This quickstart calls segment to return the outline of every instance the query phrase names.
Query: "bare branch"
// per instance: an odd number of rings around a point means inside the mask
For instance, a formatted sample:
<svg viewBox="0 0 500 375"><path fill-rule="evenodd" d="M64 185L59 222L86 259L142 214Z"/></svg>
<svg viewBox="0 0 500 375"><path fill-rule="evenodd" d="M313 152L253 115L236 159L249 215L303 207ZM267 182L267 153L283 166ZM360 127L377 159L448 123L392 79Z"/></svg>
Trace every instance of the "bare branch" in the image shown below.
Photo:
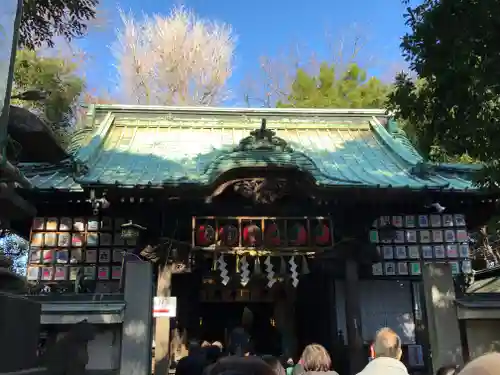
<svg viewBox="0 0 500 375"><path fill-rule="evenodd" d="M201 19L191 12L182 7L175 7L168 17L157 15L150 17L145 16L141 21L137 21L132 14L120 11L123 26L117 33L117 41L113 47L116 59L120 88L126 102L142 104L178 105L198 105L205 106L218 104L227 99L228 93L226 84L232 73L232 68L235 40L231 27L225 24Z"/></svg>
<svg viewBox="0 0 500 375"><path fill-rule="evenodd" d="M286 102L288 94L296 76L297 70L300 68L311 74L317 74L322 61L316 54L304 45L297 43L289 51L279 54L275 57L260 57L259 73L247 78L242 82L243 97L247 106L272 107L278 102ZM340 74L347 69L350 64L357 63L368 40L355 24L347 32L335 37L326 30L325 35L325 42L329 55L326 62L335 65L336 71ZM366 70L373 61L372 57L363 56L363 66Z"/></svg>

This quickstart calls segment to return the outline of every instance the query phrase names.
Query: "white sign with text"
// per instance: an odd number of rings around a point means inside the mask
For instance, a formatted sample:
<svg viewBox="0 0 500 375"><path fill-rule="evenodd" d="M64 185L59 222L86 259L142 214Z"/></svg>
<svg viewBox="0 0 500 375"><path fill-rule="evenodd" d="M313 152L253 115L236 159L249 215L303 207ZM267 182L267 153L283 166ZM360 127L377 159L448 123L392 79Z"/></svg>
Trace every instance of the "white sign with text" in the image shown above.
<svg viewBox="0 0 500 375"><path fill-rule="evenodd" d="M176 315L177 301L176 297L154 297L153 306L153 317L175 317Z"/></svg>

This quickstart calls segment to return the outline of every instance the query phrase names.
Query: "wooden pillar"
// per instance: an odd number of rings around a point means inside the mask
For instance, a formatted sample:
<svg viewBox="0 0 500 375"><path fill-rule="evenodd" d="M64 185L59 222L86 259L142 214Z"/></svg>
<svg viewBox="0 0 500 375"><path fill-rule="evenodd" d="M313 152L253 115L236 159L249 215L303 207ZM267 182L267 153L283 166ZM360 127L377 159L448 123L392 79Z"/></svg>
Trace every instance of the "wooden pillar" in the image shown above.
<svg viewBox="0 0 500 375"><path fill-rule="evenodd" d="M346 267L345 272L346 276L345 285L345 294L346 326L348 345L350 369L349 373L354 375L362 370L367 360L367 355L363 350L363 342L361 328L361 319L360 298L358 269L358 265L355 259L349 258L346 261Z"/></svg>
<svg viewBox="0 0 500 375"><path fill-rule="evenodd" d="M155 375L167 375L168 373L170 362L170 317L156 317L155 334ZM157 285L156 296L161 297L171 297L172 273L172 266L168 264L159 265L157 277Z"/></svg>
<svg viewBox="0 0 500 375"><path fill-rule="evenodd" d="M422 273L422 277L425 300L426 315L428 320L428 329L430 342L432 366L432 372L435 373L440 367L450 363L463 364L462 344L461 339L459 323L455 301L455 287L450 264L432 263L428 263L423 266Z"/></svg>

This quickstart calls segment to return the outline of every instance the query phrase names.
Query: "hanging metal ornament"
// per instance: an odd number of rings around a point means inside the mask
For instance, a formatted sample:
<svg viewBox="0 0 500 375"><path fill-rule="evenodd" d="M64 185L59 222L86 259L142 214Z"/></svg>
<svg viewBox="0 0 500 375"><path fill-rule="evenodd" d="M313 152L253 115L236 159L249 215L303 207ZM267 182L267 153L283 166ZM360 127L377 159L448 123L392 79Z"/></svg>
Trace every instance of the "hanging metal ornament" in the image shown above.
<svg viewBox="0 0 500 375"><path fill-rule="evenodd" d="M272 264L270 255L268 256L264 262L266 268L265 270L267 275L266 277L268 280L267 286L268 288L272 288L272 287L276 282L273 264Z"/></svg>
<svg viewBox="0 0 500 375"><path fill-rule="evenodd" d="M306 275L310 273L306 256L302 256L301 273L301 274Z"/></svg>
<svg viewBox="0 0 500 375"><path fill-rule="evenodd" d="M289 261L291 276L293 288L294 287L296 288L299 282L297 269L297 265L295 262L295 256L292 256Z"/></svg>
<svg viewBox="0 0 500 375"><path fill-rule="evenodd" d="M221 254L217 261L219 267L220 275L221 279L222 279L221 283L225 286L228 284L230 279L228 275L227 264L224 258L224 256L225 255Z"/></svg>
<svg viewBox="0 0 500 375"><path fill-rule="evenodd" d="M243 256L240 260L240 267L241 272L240 279L240 284L245 287L248 283L250 278L250 273L248 261L247 262L246 256Z"/></svg>
<svg viewBox="0 0 500 375"><path fill-rule="evenodd" d="M261 268L260 259L257 255L255 258L254 267L254 274L256 275L260 275L261 273Z"/></svg>

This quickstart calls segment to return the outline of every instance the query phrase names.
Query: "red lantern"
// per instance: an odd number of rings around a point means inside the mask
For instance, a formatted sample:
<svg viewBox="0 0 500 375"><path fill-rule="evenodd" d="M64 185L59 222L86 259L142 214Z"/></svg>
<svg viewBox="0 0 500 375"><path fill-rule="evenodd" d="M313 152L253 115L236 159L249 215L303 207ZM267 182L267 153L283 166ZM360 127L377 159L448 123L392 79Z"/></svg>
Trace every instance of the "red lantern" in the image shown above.
<svg viewBox="0 0 500 375"><path fill-rule="evenodd" d="M261 244L262 240L262 232L260 228L256 225L254 224L250 224L246 226L245 226L243 230L243 241L246 246L257 246Z"/></svg>
<svg viewBox="0 0 500 375"><path fill-rule="evenodd" d="M301 246L307 244L307 231L304 226L304 225L297 223L290 228L289 234L290 232L289 239L290 245L295 246Z"/></svg>
<svg viewBox="0 0 500 375"><path fill-rule="evenodd" d="M207 246L213 244L215 240L215 232L212 226L210 225L200 225L197 230L196 239L196 243L199 245L203 246Z"/></svg>
<svg viewBox="0 0 500 375"><path fill-rule="evenodd" d="M329 228L326 224L320 223L316 226L315 231L315 243L318 245L327 245L330 240L330 230Z"/></svg>
<svg viewBox="0 0 500 375"><path fill-rule="evenodd" d="M239 238L238 229L233 225L226 225L219 229L219 237L221 241L222 244L226 246L235 246L238 244Z"/></svg>
<svg viewBox="0 0 500 375"><path fill-rule="evenodd" d="M271 224L267 226L266 225L265 236L265 242L267 245L278 246L281 244L280 233L278 225L274 223Z"/></svg>

